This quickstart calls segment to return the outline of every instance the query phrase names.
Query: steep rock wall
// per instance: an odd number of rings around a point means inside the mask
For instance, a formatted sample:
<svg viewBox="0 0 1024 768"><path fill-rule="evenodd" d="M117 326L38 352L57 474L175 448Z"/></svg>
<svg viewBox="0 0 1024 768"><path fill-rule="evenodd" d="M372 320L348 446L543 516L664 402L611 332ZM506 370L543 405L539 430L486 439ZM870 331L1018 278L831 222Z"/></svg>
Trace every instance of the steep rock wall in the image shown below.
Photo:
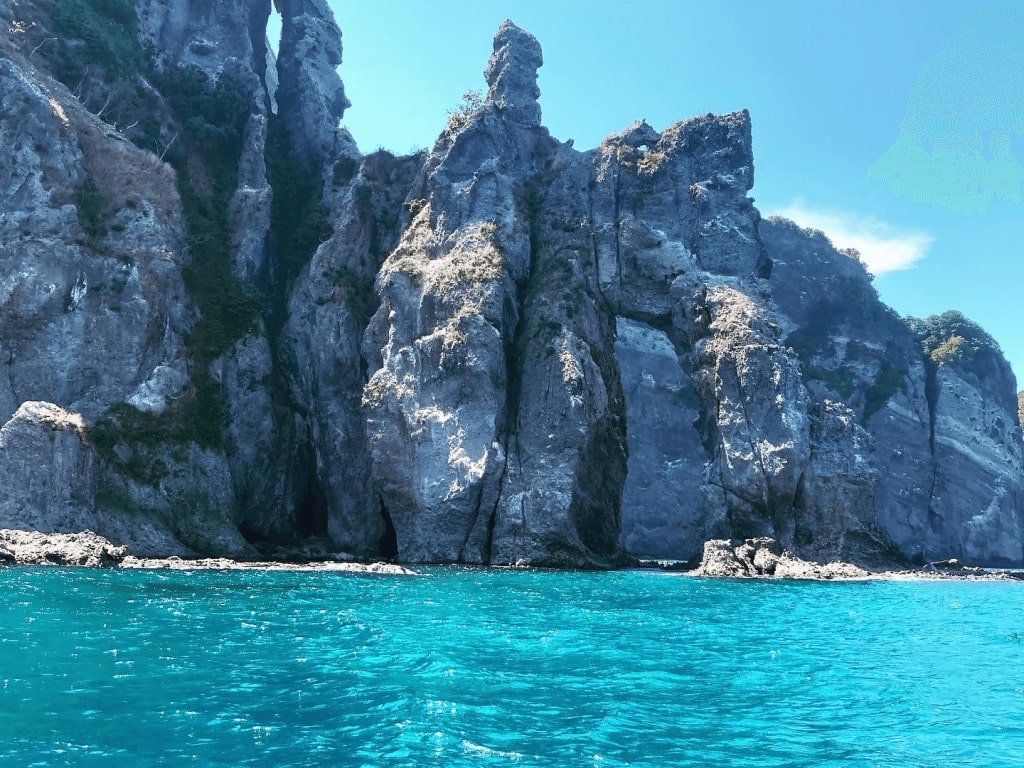
<svg viewBox="0 0 1024 768"><path fill-rule="evenodd" d="M764 222L760 232L773 259L772 290L789 330L785 341L798 351L808 388L821 403L845 402L870 436L870 449L861 452L874 473L874 517L906 558L928 561L952 556L973 563L1004 565L1021 561L1021 491L1024 475L1012 372L993 341L956 313L950 313L949 329L935 328L943 317L917 324L904 322L878 300L867 273L854 254L838 252L820 232L804 230L783 219Z"/></svg>
<svg viewBox="0 0 1024 768"><path fill-rule="evenodd" d="M435 562L608 566L634 554L689 559L711 538L774 536L794 553L816 559L958 558L1004 565L1024 561L1021 439L1012 376L997 350L968 325L910 327L879 302L861 265L820 236L780 221L763 222L748 195L753 183L750 116L745 112L685 120L660 132L639 121L585 153L552 138L541 122L537 73L543 57L537 40L508 21L499 28L485 75L487 96L455 111L430 152L398 159L383 151L364 157L339 122L349 105L336 69L342 58L341 35L324 0L283 0L279 62L265 42L271 3L223 0L85 4L115 35L95 39L61 3L23 1L0 9L0 138L11 150L0 163L0 425L0 472L10 488L0 511L3 525L64 532L89 527L141 554L328 554Z"/></svg>

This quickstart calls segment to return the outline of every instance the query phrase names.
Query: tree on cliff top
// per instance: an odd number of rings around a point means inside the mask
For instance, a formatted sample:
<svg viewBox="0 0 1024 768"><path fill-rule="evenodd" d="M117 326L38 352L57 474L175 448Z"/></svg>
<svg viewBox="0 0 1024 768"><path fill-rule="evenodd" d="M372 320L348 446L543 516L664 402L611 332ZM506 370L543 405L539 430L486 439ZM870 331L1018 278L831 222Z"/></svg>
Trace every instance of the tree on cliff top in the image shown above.
<svg viewBox="0 0 1024 768"><path fill-rule="evenodd" d="M977 324L955 310L950 310L941 314L930 316L922 320L908 317L908 325L918 338L922 351L936 365L954 364L969 365L980 350L984 349L1001 354L998 343Z"/></svg>

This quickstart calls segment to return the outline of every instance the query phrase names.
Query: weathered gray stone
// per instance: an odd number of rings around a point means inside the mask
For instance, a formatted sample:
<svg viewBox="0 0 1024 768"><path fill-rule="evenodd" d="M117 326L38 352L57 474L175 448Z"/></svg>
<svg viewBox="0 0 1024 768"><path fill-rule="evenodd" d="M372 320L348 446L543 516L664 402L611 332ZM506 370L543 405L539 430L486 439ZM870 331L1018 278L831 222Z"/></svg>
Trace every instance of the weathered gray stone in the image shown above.
<svg viewBox="0 0 1024 768"><path fill-rule="evenodd" d="M92 487L94 464L92 453L84 443L85 422L81 415L67 411L50 403L26 401L0 430L0 485L4 490L0 498L0 528L16 528L48 532L69 532L96 528L92 502Z"/></svg>
<svg viewBox="0 0 1024 768"><path fill-rule="evenodd" d="M627 430L629 449L628 473L622 492L622 527L624 547L631 553L641 556L687 559L698 554L705 538L704 499L700 491L708 457L696 426L701 405L688 374L682 369L676 352L666 333L645 324L620 317L617 321L616 355L627 405Z"/></svg>
<svg viewBox="0 0 1024 768"><path fill-rule="evenodd" d="M840 561L831 561L824 564L805 560L794 556L783 548L779 542L769 537L761 537L743 541L731 540L710 540L705 543L700 565L693 571L694 575L709 577L742 578L774 578L820 580L844 580L868 578L871 574L858 566Z"/></svg>
<svg viewBox="0 0 1024 768"><path fill-rule="evenodd" d="M339 122L350 105L336 70L342 62L342 42L341 33L326 0L279 0L278 5L281 14L282 28L278 60L278 110L284 121L297 156L312 168L319 167L341 147L346 147L352 142L346 131L339 131Z"/></svg>
<svg viewBox="0 0 1024 768"><path fill-rule="evenodd" d="M587 153L558 142L542 127L536 73L544 60L537 40L508 21L499 26L485 76L487 99L454 113L430 153L399 159L383 152L363 157L339 122L348 104L340 78L341 36L326 0L279 0L283 27L279 62L267 50L267 0L139 0L140 35L153 46L158 69L197 65L212 79L226 75L251 97L234 187L216 196L227 207L230 244L221 255L233 272L232 301L259 304L242 331L198 314L212 311L189 260L210 257L186 226L174 170L128 138L172 151L193 195L225 180L181 135L188 122L144 75L114 86L94 72L73 93L50 77L45 54L29 56L14 15L30 12L45 30L50 6L25 1L0 12L0 239L0 473L10 490L0 504L0 526L70 534L90 530L140 556L285 554L582 567L615 565L631 554L686 559L706 549L706 572L824 578L856 575L831 561L885 564L898 556L992 564L1024 563L1024 459L1013 376L992 342L957 353L953 338L928 343L880 303L858 258L783 220L762 221L748 194L754 181L748 113L687 119L660 132L640 120ZM276 206L266 169L281 147L268 139L279 118L288 150L325 191L302 212ZM323 222L322 201L333 235L312 255L300 247ZM153 121L136 133L117 132L130 110ZM115 96L117 117L97 115L105 94ZM3 544L0 561L21 557Z"/></svg>
<svg viewBox="0 0 1024 768"><path fill-rule="evenodd" d="M852 253L837 252L820 232L806 231L785 220L762 222L761 232L775 264L770 282L788 331L786 341L799 351L808 388L824 402L843 399L869 433L875 451L855 450L864 472L856 483L864 488L855 516L869 533L868 484L873 486L875 523L883 531L906 557L922 561L953 555L974 563L1001 565L1020 561L1024 520L1021 502L1024 475L1013 393L1016 387L1008 365L996 349L983 348L969 360L938 361L924 352L910 327L880 302L864 267ZM838 510L824 492L812 496ZM851 446L865 443L855 436L841 441ZM834 520L820 528L839 532Z"/></svg>
<svg viewBox="0 0 1024 768"><path fill-rule="evenodd" d="M21 565L53 565L99 567L118 567L126 556L126 547L116 546L106 539L89 531L70 533L45 533L37 531L11 530L0 529L0 562Z"/></svg>
<svg viewBox="0 0 1024 768"><path fill-rule="evenodd" d="M537 71L543 64L543 57L540 45L533 36L506 19L499 27L494 38L493 51L484 75L488 86L487 102L505 114L506 118L532 125L539 126L541 121L541 112L538 100L540 93L537 83Z"/></svg>
<svg viewBox="0 0 1024 768"><path fill-rule="evenodd" d="M226 69L239 64L248 69L252 62L266 62L266 23L271 11L271 0L171 0L137 0L140 36L153 47L159 66L194 66L200 68L213 80ZM264 69L264 64L254 69L261 74Z"/></svg>
<svg viewBox="0 0 1024 768"><path fill-rule="evenodd" d="M5 421L24 400L40 400L64 404L91 419L112 403L126 399L162 365L178 365L183 333L189 321L179 267L182 226L172 171L151 154L103 133L99 121L80 106L62 86L0 58L0 143L12 150L0 167L0 192L5 210L0 219L0 250L6 255L0 267L0 306L4 319L0 343L0 422ZM101 222L86 226L77 207L86 199L100 209Z"/></svg>
<svg viewBox="0 0 1024 768"><path fill-rule="evenodd" d="M928 512L928 527L923 548L926 560L951 553L969 563L1006 566L1024 561L1024 464L1018 427L1004 396L1015 389L1008 366L1001 358L993 361L1004 370L979 379L971 369L955 365L941 365L935 374L936 393L933 434L935 473Z"/></svg>
<svg viewBox="0 0 1024 768"><path fill-rule="evenodd" d="M299 278L290 300L286 339L295 361L291 392L295 401L306 405L315 469L315 477L326 504L327 531L337 548L364 556L376 556L391 546L382 540L386 532L380 499L373 489L362 401L366 376L359 343L376 304L372 285L385 254L395 246L398 235L398 216L385 214L400 209L420 164L410 159L398 160L383 151L360 160L355 175L334 191L338 225L335 236L321 246Z"/></svg>

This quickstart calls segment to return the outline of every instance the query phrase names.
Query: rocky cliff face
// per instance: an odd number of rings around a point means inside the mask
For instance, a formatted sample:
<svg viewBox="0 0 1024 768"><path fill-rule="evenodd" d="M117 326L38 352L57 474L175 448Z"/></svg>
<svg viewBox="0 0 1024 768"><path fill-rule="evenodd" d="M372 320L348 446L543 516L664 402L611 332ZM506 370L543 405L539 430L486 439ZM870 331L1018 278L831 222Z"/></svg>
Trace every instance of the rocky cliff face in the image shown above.
<svg viewBox="0 0 1024 768"><path fill-rule="evenodd" d="M925 321L904 322L879 301L866 271L853 254L837 252L821 233L801 230L790 222L775 219L762 224L761 235L774 261L772 292L789 331L786 340L799 354L808 391L821 402L845 402L869 438L864 454L874 468L875 517L901 551L912 559L929 561L951 556L969 562L1004 565L1021 561L1022 461L1019 419L1015 414L1013 374L991 337L954 311Z"/></svg>
<svg viewBox="0 0 1024 768"><path fill-rule="evenodd" d="M0 9L0 136L10 150L0 162L0 425L0 471L9 490L0 508L0 527L57 532L93 530L139 554L390 556L404 561L609 566L639 555L687 559L709 539L771 537L806 558L957 557L974 563L1020 563L1024 538L1021 442L1012 375L992 342L967 321L907 324L880 304L861 265L819 235L780 221L763 222L747 194L754 182L749 115L701 116L658 131L639 121L585 153L553 138L542 125L536 74L543 57L537 40L508 21L499 28L485 75L486 96L455 111L430 152L408 157L361 153L339 122L349 105L336 69L342 58L341 34L324 0L281 0L282 36L276 61L265 40L270 1L28 0Z"/></svg>

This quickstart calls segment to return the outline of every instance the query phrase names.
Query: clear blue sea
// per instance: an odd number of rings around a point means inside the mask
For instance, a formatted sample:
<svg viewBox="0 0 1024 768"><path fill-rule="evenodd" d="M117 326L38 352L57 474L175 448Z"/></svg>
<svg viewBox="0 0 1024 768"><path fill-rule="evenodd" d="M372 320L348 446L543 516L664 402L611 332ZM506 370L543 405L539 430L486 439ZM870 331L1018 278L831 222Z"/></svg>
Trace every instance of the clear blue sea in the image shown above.
<svg viewBox="0 0 1024 768"><path fill-rule="evenodd" d="M506 766L1000 766L1024 765L1024 583L787 583L710 581L650 572L576 573L432 568L419 577L368 577L334 573L109 571L37 568L0 570L0 766Z"/></svg>

